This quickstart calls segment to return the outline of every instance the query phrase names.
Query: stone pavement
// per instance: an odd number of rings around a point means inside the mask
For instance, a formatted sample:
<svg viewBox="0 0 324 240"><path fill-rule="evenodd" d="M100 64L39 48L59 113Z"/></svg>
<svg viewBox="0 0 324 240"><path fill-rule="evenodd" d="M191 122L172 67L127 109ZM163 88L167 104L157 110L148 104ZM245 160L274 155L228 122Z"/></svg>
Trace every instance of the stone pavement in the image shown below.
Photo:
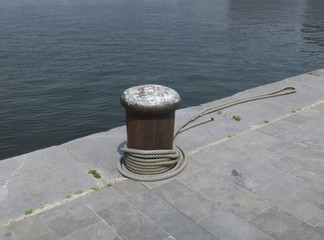
<svg viewBox="0 0 324 240"><path fill-rule="evenodd" d="M183 239L260 240L267 239L290 240L324 240L324 69L241 92L233 96L200 106L183 109L176 112L176 125L178 126L191 115L206 107L249 96L276 90L288 86L297 87L297 93L290 95L256 101L232 107L211 115L216 120L189 130L176 137L176 143L188 153L189 164L183 172L174 178L158 182L146 183L131 181L120 176L116 169L116 163L122 155L118 149L126 142L126 131L124 126L102 133L95 134L60 145L0 161L0 239L47 240L69 239L86 240L109 239L160 240ZM88 174L90 169L94 169L103 175L99 180ZM235 115L241 116L240 122L231 118ZM33 210L31 214L24 214L29 210Z"/></svg>

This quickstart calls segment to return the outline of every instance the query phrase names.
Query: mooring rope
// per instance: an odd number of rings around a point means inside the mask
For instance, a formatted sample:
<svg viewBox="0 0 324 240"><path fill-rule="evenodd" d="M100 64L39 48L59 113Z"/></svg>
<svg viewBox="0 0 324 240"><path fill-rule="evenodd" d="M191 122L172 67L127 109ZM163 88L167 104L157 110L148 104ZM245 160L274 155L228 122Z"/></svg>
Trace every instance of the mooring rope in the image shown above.
<svg viewBox="0 0 324 240"><path fill-rule="evenodd" d="M184 151L178 147L174 145L173 150L141 150L128 148L126 144L121 150L124 152L124 156L121 161L118 162L118 169L121 174L125 176L134 180L145 181L157 181L173 177L182 171L186 166L187 162L187 158Z"/></svg>
<svg viewBox="0 0 324 240"><path fill-rule="evenodd" d="M170 178L178 174L186 167L188 160L185 153L182 149L175 145L172 150L141 150L128 148L126 145L119 150L124 151L124 155L118 163L117 168L122 175L131 179L141 181L149 181L149 182L162 180ZM201 122L189 125L191 123L195 121L199 118L208 114L236 105L257 100L280 96L295 93L296 89L293 87L287 87L280 90L268 93L245 98L244 98L208 108L195 115L179 127L174 136L174 140L177 135L189 129L213 120L213 118L208 119Z"/></svg>

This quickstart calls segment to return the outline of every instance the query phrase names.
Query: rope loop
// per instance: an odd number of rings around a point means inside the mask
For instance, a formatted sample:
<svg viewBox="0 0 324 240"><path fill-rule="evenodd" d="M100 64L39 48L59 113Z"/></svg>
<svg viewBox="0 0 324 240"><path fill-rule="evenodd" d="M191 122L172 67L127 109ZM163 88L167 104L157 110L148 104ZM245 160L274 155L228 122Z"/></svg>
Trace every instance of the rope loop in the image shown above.
<svg viewBox="0 0 324 240"><path fill-rule="evenodd" d="M184 152L178 146L174 145L172 150L144 150L134 149L128 148L126 144L125 146L120 149L125 153L123 157L118 163L117 167L119 171L125 176L129 178L134 180L145 181L157 181L173 177L182 171L186 166L188 161L186 157Z"/></svg>

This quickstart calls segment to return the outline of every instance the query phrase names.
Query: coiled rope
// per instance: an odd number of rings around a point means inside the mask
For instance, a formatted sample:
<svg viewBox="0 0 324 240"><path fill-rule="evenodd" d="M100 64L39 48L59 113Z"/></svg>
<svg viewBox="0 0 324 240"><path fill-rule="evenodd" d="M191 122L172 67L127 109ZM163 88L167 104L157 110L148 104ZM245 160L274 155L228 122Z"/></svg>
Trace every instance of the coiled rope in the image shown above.
<svg viewBox="0 0 324 240"><path fill-rule="evenodd" d="M186 167L188 160L184 151L176 145L174 145L172 150L141 150L128 148L126 145L119 150L124 151L124 155L118 163L117 166L119 172L124 176L134 180L143 181L147 181L149 182L162 180L170 178L178 174ZM189 125L191 123L195 121L199 118L208 114L236 105L257 100L280 96L295 93L296 89L293 87L287 87L277 91L241 99L208 108L197 114L192 117L182 125L179 127L174 136L174 140L177 135L189 129L213 120L213 118L207 119L197 123Z"/></svg>

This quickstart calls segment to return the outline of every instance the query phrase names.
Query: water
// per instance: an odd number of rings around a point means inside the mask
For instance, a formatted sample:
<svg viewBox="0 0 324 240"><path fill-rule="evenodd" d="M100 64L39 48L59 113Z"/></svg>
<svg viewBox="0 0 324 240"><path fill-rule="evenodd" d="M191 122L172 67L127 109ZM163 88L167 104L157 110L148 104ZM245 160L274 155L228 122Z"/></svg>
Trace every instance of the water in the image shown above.
<svg viewBox="0 0 324 240"><path fill-rule="evenodd" d="M125 113L119 102L119 97L124 90L132 86L150 83L165 85L173 88L180 93L183 107L195 105L225 97L246 89L272 82L324 67L324 0L219 0L215 1L205 0L57 0L0 0L0 159L6 158L49 146L63 143L70 140L125 124Z"/></svg>

